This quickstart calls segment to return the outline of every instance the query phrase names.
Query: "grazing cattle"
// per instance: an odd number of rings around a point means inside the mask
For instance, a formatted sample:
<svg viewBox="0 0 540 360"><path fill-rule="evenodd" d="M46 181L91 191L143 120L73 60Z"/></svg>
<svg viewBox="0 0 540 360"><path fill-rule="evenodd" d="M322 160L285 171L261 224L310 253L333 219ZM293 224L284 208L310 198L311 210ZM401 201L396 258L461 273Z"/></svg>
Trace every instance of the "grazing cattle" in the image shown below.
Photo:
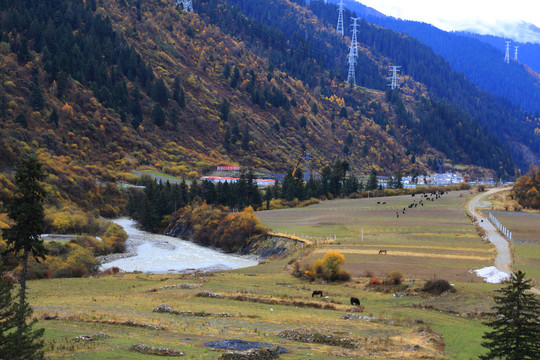
<svg viewBox="0 0 540 360"><path fill-rule="evenodd" d="M361 306L360 305L360 301L359 299L355 297L351 297L350 300L351 305Z"/></svg>
<svg viewBox="0 0 540 360"><path fill-rule="evenodd" d="M382 204L386 204L386 202L382 202Z"/></svg>
<svg viewBox="0 0 540 360"><path fill-rule="evenodd" d="M379 249L379 254L384 254L382 253L387 254L387 250L385 249L381 249L380 251Z"/></svg>
<svg viewBox="0 0 540 360"><path fill-rule="evenodd" d="M321 297L323 297L323 292L319 290L315 290L314 292L313 290L312 297L318 296L317 295Z"/></svg>
<svg viewBox="0 0 540 360"><path fill-rule="evenodd" d="M380 201L378 201L377 204L380 204Z"/></svg>

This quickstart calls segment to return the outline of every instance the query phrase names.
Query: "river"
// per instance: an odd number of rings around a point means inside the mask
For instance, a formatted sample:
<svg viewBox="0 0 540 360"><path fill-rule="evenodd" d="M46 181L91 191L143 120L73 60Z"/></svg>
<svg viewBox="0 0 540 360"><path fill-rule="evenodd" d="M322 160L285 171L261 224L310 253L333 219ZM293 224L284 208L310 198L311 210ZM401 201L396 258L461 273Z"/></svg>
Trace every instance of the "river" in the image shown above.
<svg viewBox="0 0 540 360"><path fill-rule="evenodd" d="M150 233L137 229L135 220L121 218L113 220L116 224L121 225L128 234L128 238L126 242L126 247L132 256L122 258L102 264L102 271L116 266L125 272L138 271L149 273L176 273L195 270L211 271L216 270L227 270L248 267L257 265L258 261L252 257L230 255L219 251L197 245L191 242L168 236Z"/></svg>

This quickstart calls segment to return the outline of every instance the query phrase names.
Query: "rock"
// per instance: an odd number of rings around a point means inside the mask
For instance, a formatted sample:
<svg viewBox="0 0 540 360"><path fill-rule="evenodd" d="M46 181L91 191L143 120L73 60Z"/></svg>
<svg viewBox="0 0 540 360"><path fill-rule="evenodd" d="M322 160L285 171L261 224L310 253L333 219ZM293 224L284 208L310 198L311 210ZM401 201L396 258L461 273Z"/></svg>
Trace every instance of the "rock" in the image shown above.
<svg viewBox="0 0 540 360"><path fill-rule="evenodd" d="M153 308L153 312L164 313L175 313L175 311L173 308L166 304L161 304L163 305L160 305L154 309Z"/></svg>
<svg viewBox="0 0 540 360"><path fill-rule="evenodd" d="M248 351L228 352L223 354L217 359L226 360L265 360L276 359L280 357L280 348L277 346L270 348L263 348L247 350Z"/></svg>
<svg viewBox="0 0 540 360"><path fill-rule="evenodd" d="M170 356L179 357L184 355L183 351L171 349L158 347L152 347L141 344L136 344L132 346L131 346L130 350L136 352L143 353L141 354L146 354L164 356Z"/></svg>

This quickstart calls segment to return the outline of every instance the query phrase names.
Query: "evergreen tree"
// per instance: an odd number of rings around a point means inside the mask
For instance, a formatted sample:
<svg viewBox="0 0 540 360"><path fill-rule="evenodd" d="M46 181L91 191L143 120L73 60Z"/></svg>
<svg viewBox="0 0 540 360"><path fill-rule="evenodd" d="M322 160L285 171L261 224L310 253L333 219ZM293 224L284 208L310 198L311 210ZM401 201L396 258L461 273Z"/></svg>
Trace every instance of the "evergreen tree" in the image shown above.
<svg viewBox="0 0 540 360"><path fill-rule="evenodd" d="M229 119L228 118L230 110L230 102L225 98L224 97L222 101L220 104L220 119L225 122Z"/></svg>
<svg viewBox="0 0 540 360"><path fill-rule="evenodd" d="M179 77L175 77L172 89L173 93L172 98L173 96L173 100L175 100L180 107L183 108L185 107L185 94L183 89L180 83Z"/></svg>
<svg viewBox="0 0 540 360"><path fill-rule="evenodd" d="M483 360L494 359L527 360L537 359L540 352L540 301L536 299L535 295L526 291L532 289L531 280L525 280L525 273L519 272L511 274L510 283L505 287L496 291L502 295L493 297L496 304L492 313L494 320L484 323L494 330L482 336L486 341L481 344L489 350L488 354L479 357Z"/></svg>
<svg viewBox="0 0 540 360"><path fill-rule="evenodd" d="M15 330L17 323L19 309L12 294L13 284L10 279L0 276L0 353L1 359L19 360L34 359L44 359L43 342L42 337L45 329L33 330L33 326L38 320L34 319L28 324L24 324L20 332ZM23 310L25 319L31 316L32 310L26 303Z"/></svg>
<svg viewBox="0 0 540 360"><path fill-rule="evenodd" d="M38 78L37 73L32 77L31 84L30 102L31 104L33 109L37 111L40 111L45 105L45 101L43 93L43 90Z"/></svg>
<svg viewBox="0 0 540 360"><path fill-rule="evenodd" d="M377 174L375 169L373 168L372 168L370 176L366 185L366 190L368 190L368 191L377 189L378 182L377 181Z"/></svg>
<svg viewBox="0 0 540 360"><path fill-rule="evenodd" d="M22 269L20 279L21 285L16 313L16 322L17 328L15 332L18 354L16 358L24 359L35 358L43 358L41 337L44 331L40 330L33 331L31 326L35 323L26 324L26 320L32 312L26 301L26 279L28 271L28 260L31 255L37 260L44 259L47 252L40 237L43 232L44 220L43 202L46 192L40 183L45 177L42 165L35 155L25 155L17 168L15 177L18 194L8 207L8 215L15 223L9 228L4 230L3 236L6 240L6 246L5 253L20 254ZM28 347L23 350L23 345Z"/></svg>
<svg viewBox="0 0 540 360"><path fill-rule="evenodd" d="M56 126L58 125L58 121L59 119L57 111L55 107L54 106L48 118L48 121L51 123L55 124Z"/></svg>
<svg viewBox="0 0 540 360"><path fill-rule="evenodd" d="M248 151L250 150L250 141L249 128L248 124L246 124L244 129L244 133L242 138L242 142L241 146L243 150Z"/></svg>
<svg viewBox="0 0 540 360"><path fill-rule="evenodd" d="M28 122L25 115L21 113L21 114L18 115L14 120L15 123L20 124L23 128L27 128L28 126Z"/></svg>
<svg viewBox="0 0 540 360"><path fill-rule="evenodd" d="M160 105L165 106L168 104L169 92L163 80L164 79L159 78L155 83L152 89L152 98L160 104Z"/></svg>
<svg viewBox="0 0 540 360"><path fill-rule="evenodd" d="M164 125L165 123L166 115L162 106L159 103L154 106L152 113L152 117L155 124L160 127Z"/></svg>

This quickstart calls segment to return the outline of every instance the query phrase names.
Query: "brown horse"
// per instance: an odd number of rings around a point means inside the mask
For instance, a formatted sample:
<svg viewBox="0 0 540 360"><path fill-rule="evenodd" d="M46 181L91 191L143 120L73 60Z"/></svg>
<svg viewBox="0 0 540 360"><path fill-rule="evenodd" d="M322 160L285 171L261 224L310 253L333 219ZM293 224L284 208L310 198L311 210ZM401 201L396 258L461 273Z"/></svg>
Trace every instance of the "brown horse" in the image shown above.
<svg viewBox="0 0 540 360"><path fill-rule="evenodd" d="M382 253L387 254L387 250L385 249L381 249L380 251L379 249L379 254L384 254Z"/></svg>
<svg viewBox="0 0 540 360"><path fill-rule="evenodd" d="M317 295L321 297L323 297L323 292L318 290L315 290L314 292L313 290L312 297L318 296Z"/></svg>

